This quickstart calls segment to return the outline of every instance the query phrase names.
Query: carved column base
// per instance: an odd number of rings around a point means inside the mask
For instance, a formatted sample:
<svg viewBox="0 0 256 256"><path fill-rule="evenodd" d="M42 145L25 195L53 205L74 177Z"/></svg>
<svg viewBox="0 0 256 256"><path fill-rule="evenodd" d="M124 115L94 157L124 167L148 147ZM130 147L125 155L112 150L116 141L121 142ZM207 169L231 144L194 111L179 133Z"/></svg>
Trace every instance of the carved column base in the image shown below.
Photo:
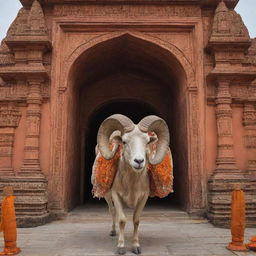
<svg viewBox="0 0 256 256"><path fill-rule="evenodd" d="M45 177L41 170L39 163L36 163L32 162L32 163L28 161L24 161L24 163L20 170L19 175L20 177L24 177L39 178L45 178Z"/></svg>
<svg viewBox="0 0 256 256"><path fill-rule="evenodd" d="M0 177L6 177L4 178L10 177L14 177L15 175L13 168L0 168Z"/></svg>
<svg viewBox="0 0 256 256"><path fill-rule="evenodd" d="M229 172L235 173L239 173L239 171L236 166L235 161L236 160L232 157L224 157L222 158L220 157L216 159L216 164L217 166L215 172L222 173L231 173Z"/></svg>
<svg viewBox="0 0 256 256"><path fill-rule="evenodd" d="M14 177L12 178L0 178L0 192L1 196L3 187L8 185L13 186L14 190L14 195L16 196L15 205L16 212L17 222L18 227L32 227L42 225L46 223L50 220L47 206L48 204L47 186L47 182L45 178L31 178L33 179L22 177Z"/></svg>
<svg viewBox="0 0 256 256"><path fill-rule="evenodd" d="M224 227L230 227L231 213L231 195L235 184L240 184L241 188L245 193L246 201L246 226L256 226L256 188L256 182L254 182L246 175L241 171L233 170L235 171L229 171L225 173L223 169L222 173L218 170L211 176L208 182L208 218L214 225Z"/></svg>

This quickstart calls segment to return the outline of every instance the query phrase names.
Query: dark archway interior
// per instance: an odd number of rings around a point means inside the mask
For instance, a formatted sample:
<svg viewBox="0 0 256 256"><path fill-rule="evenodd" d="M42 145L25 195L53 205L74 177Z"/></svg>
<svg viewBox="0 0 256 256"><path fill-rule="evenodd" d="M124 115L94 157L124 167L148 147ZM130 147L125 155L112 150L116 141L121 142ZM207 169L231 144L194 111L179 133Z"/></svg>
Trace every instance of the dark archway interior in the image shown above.
<svg viewBox="0 0 256 256"><path fill-rule="evenodd" d="M72 119L70 117L70 127L75 123L79 124L78 133L70 128L70 141L69 148L76 148L81 144L81 159L75 154L70 151L70 157L78 167L77 160L81 162L80 169L84 176L74 173L78 178L72 186L77 189L80 182L80 197L85 198L79 202L84 203L92 201L90 179L92 166L95 155L96 136L100 123L111 114L120 113L129 116L135 123L145 116L151 114L156 114L165 119L170 129L171 141L171 146L174 162L174 185L175 193L164 199L150 200L154 202L166 202L172 205L176 202L185 209L189 203L189 198L187 141L186 87L184 81L184 73L176 58L166 50L154 44L127 34L101 43L91 48L79 57L74 65L70 77L73 86L70 92L70 108ZM70 200L78 194L75 190L71 193Z"/></svg>
<svg viewBox="0 0 256 256"><path fill-rule="evenodd" d="M86 158L85 167L84 186L84 190L85 194L84 203L93 202L97 202L97 199L93 199L91 194L92 186L90 181L91 175L91 171L92 167L95 157L95 149L97 136L97 132L100 125L104 120L106 118L113 114L119 113L128 116L134 123L138 123L142 118L148 115L160 115L155 109L145 103L132 101L115 101L106 105L95 111L95 112L89 120L90 124L89 125L94 128L87 132L85 139L86 140L85 147L85 160Z"/></svg>

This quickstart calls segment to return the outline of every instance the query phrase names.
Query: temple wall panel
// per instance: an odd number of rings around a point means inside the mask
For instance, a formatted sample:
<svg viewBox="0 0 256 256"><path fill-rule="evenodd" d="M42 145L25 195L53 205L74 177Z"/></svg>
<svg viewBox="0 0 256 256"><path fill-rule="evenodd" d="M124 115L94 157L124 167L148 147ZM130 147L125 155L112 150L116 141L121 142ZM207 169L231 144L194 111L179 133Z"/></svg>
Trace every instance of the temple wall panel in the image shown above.
<svg viewBox="0 0 256 256"><path fill-rule="evenodd" d="M40 131L41 129L40 136L40 159L41 167L43 172L47 177L49 174L49 169L50 149L50 136L51 132L50 121L50 104L51 103L47 102L43 104L42 104L41 108L42 112L41 117L41 126Z"/></svg>
<svg viewBox="0 0 256 256"><path fill-rule="evenodd" d="M205 125L206 133L206 174L208 179L213 172L216 167L217 146L217 130L216 121L215 106L213 105L207 105L206 108L206 127Z"/></svg>
<svg viewBox="0 0 256 256"><path fill-rule="evenodd" d="M78 95L74 92L74 88L68 88L67 93L67 102L69 102L65 104L67 111L65 111L64 118L66 124L67 134L68 139L64 145L65 149L66 159L65 163L66 163L65 169L70 170L70 171L65 172L64 181L65 182L64 189L64 202L65 208L69 210L73 208L78 204L79 200L80 181L80 162L81 162L80 158L81 154L80 152L81 146L76 143L81 141L79 129L80 122L79 121L79 111L78 104L79 100Z"/></svg>
<svg viewBox="0 0 256 256"><path fill-rule="evenodd" d="M16 129L15 135L13 155L13 168L14 170L19 172L21 168L23 163L24 153L25 132L26 122L26 107L24 106L19 108L20 112L22 113L19 125Z"/></svg>
<svg viewBox="0 0 256 256"><path fill-rule="evenodd" d="M242 123L243 113L243 107L241 106L234 106L232 107L233 123L233 129L234 147L234 151L236 162L238 169L243 170L245 170L247 166L247 153L248 153L245 147L244 138L244 128Z"/></svg>

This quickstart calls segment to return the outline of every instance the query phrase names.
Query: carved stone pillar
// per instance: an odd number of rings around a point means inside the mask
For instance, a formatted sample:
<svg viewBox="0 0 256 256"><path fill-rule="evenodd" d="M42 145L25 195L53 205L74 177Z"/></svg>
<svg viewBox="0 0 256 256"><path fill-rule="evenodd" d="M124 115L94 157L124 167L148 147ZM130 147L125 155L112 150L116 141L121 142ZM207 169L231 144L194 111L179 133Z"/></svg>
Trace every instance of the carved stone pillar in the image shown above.
<svg viewBox="0 0 256 256"><path fill-rule="evenodd" d="M0 176L5 178L10 176L14 176L14 172L12 166L13 147L14 143L15 133L15 129L18 125L21 115L21 114L14 105L15 104L5 104L0 107Z"/></svg>
<svg viewBox="0 0 256 256"><path fill-rule="evenodd" d="M217 92L216 99L216 109L217 131L217 137L218 135L217 144L217 148L216 171L219 172L225 172L228 170L232 171L237 170L235 163L233 143L232 126L232 110L231 105L232 99L229 90L229 86L230 80L218 80Z"/></svg>
<svg viewBox="0 0 256 256"><path fill-rule="evenodd" d="M248 173L256 177L256 110L255 103L253 102L248 102L244 104L243 120L243 124L245 129L245 137L244 135L245 146L248 150Z"/></svg>
<svg viewBox="0 0 256 256"><path fill-rule="evenodd" d="M42 99L41 92L41 80L35 80L29 80L28 82L29 88L29 92L27 97L27 101L28 107L27 105L26 122L26 134L25 139L24 156L23 165L21 169L20 175L31 176L43 176L40 166L39 146L40 132L41 110Z"/></svg>
<svg viewBox="0 0 256 256"><path fill-rule="evenodd" d="M230 80L222 78L217 80L216 107L217 139L217 149L216 168L209 180L208 185L208 216L211 222L216 225L229 227L230 223L231 201L231 193L235 185L236 184L240 184L241 188L246 192L251 191L250 180L246 177L245 173L237 168L234 153L234 147L232 125L232 110L231 106L232 100L230 93ZM247 212L247 221L251 217Z"/></svg>
<svg viewBox="0 0 256 256"><path fill-rule="evenodd" d="M42 83L49 80L49 75L46 68L48 64L45 58L46 53L50 55L51 45L48 35L48 31L45 22L44 12L38 0L34 0L31 7L22 8L18 14L7 34L5 41L5 48L1 55L4 55L0 62L0 74L4 81L11 84L6 91L7 100L15 100L27 104L24 148L23 163L21 168L14 177L5 178L0 176L0 196L1 194L1 188L8 185L13 186L17 197L15 202L15 206L18 226L28 227L40 225L45 223L49 220L48 203L48 184L46 178L41 170L40 161L40 131L41 115L42 95L45 99L45 92L41 92ZM23 135L21 138L16 137L19 146L23 140ZM20 88L22 93L16 97L17 92L16 88ZM25 87L20 87L20 83L24 84L24 80L28 81Z"/></svg>

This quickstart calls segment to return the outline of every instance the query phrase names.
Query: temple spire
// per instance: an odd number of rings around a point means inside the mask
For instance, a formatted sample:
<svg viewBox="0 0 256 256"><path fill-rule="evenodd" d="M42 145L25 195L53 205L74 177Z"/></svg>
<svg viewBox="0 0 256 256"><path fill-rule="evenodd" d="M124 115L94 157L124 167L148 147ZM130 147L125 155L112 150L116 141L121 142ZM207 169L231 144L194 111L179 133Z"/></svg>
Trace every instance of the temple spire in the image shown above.
<svg viewBox="0 0 256 256"><path fill-rule="evenodd" d="M225 12L229 11L224 1L222 0L218 5L216 9L215 14L221 12Z"/></svg>
<svg viewBox="0 0 256 256"><path fill-rule="evenodd" d="M215 11L214 20L213 22L212 33L210 40L210 42L231 42L239 40L240 41L249 42L250 40L249 34L248 31L241 18L240 15L233 10L229 10L226 5L224 1L221 1L218 5Z"/></svg>
<svg viewBox="0 0 256 256"><path fill-rule="evenodd" d="M44 15L42 8L40 4L37 0L34 0L28 16L28 20L27 25L28 23L28 29L30 33L34 34L38 34L42 35L46 34L46 27Z"/></svg>

